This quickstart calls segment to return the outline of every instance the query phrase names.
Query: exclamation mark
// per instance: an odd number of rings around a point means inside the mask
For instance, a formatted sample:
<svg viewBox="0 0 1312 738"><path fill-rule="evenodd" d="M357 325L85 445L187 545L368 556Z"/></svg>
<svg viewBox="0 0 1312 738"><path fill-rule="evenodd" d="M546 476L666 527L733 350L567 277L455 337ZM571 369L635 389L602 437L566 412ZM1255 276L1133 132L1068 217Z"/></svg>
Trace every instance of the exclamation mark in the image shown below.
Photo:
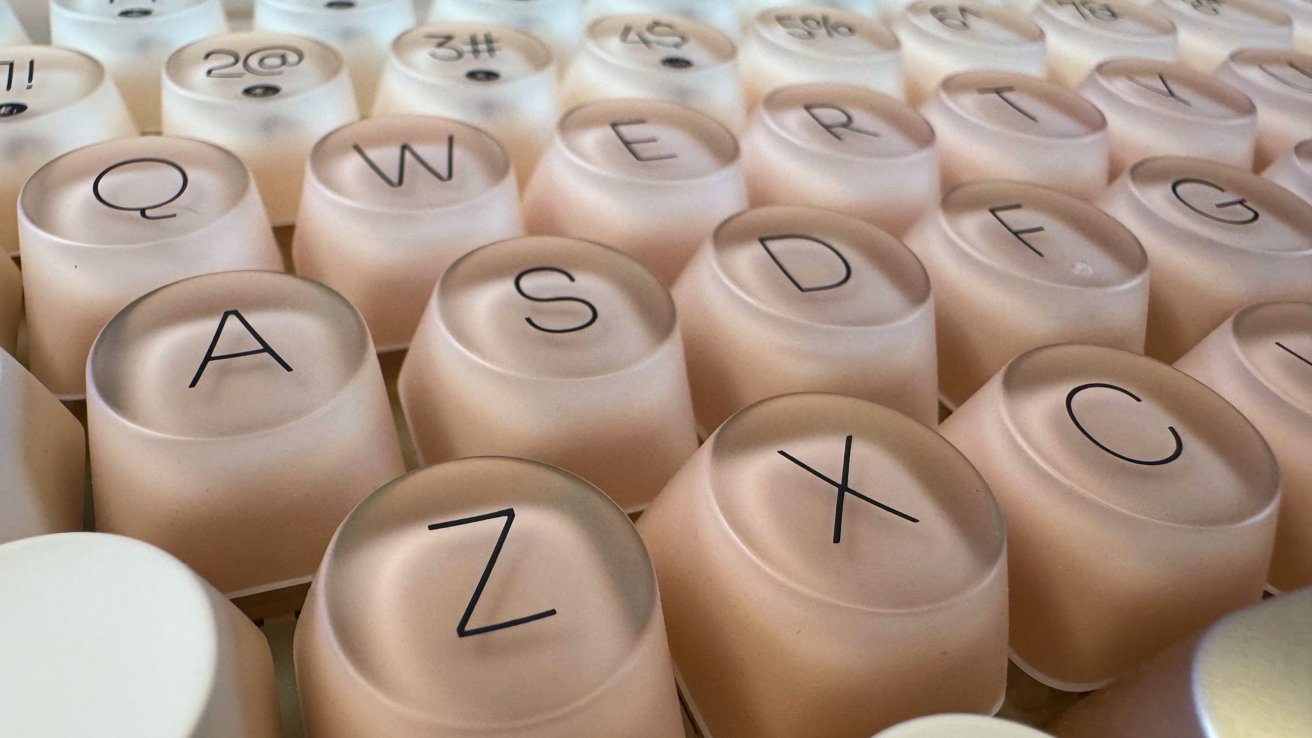
<svg viewBox="0 0 1312 738"><path fill-rule="evenodd" d="M34 81L35 63L35 59L30 59L28 64L26 89L31 91Z"/></svg>

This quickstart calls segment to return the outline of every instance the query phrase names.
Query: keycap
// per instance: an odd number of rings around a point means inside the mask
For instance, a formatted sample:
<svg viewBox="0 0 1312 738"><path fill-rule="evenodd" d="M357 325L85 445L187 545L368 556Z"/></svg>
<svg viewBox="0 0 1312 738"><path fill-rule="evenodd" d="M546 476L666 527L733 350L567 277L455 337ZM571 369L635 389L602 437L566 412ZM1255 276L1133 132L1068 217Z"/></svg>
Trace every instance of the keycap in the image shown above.
<svg viewBox="0 0 1312 738"><path fill-rule="evenodd" d="M19 328L23 312L22 278L18 269L6 254L0 257L0 349L11 354L16 354Z"/></svg>
<svg viewBox="0 0 1312 738"><path fill-rule="evenodd" d="M349 76L341 56L328 45L305 37L261 32L244 32L211 37L177 50L165 64L163 90L164 133L207 140L236 152L249 167L263 195L270 219L275 226L289 224L296 215L307 157L311 146L327 132L359 118Z"/></svg>
<svg viewBox="0 0 1312 738"><path fill-rule="evenodd" d="M521 181L525 181L549 142L559 113L556 98L557 68L549 47L530 35L504 26L469 23L437 23L416 27L394 40L373 110L374 115L409 113L439 115L479 126L499 139L509 152Z"/></svg>
<svg viewBox="0 0 1312 738"><path fill-rule="evenodd" d="M118 0L112 3L101 0L49 0L51 43L91 54L102 63L113 78L139 128L147 133L161 130L160 92L161 70L172 53L184 45L228 30L220 0Z"/></svg>
<svg viewBox="0 0 1312 738"><path fill-rule="evenodd" d="M483 247L456 261L444 272L420 323L397 381L401 402L422 463L429 464L475 455L521 456L559 466L597 485L628 512L642 508L660 489L698 445L675 306L666 290L634 260L604 246L568 238L541 236L515 239Z"/></svg>
<svg viewBox="0 0 1312 738"><path fill-rule="evenodd" d="M1216 77L1240 90L1252 100L1257 110L1257 129L1255 169L1262 169L1283 156L1301 140L1312 137L1312 53L1302 53L1286 50L1264 49L1246 49L1234 52L1215 72Z"/></svg>
<svg viewBox="0 0 1312 738"><path fill-rule="evenodd" d="M1312 0L1283 0L1281 7L1291 18L1293 29L1293 48L1303 53L1312 53Z"/></svg>
<svg viewBox="0 0 1312 738"><path fill-rule="evenodd" d="M341 54L351 77L358 106L364 111L371 109L389 47L397 36L416 25L415 10L412 0L256 0L254 10L254 28L260 31L303 35L331 45Z"/></svg>
<svg viewBox="0 0 1312 738"><path fill-rule="evenodd" d="M821 5L798 4L778 6L763 10L752 19L745 32L739 56L749 108L755 108L766 94L776 88L793 84L828 82L858 85L898 98L904 95L898 41L888 29L867 17Z"/></svg>
<svg viewBox="0 0 1312 738"><path fill-rule="evenodd" d="M481 245L523 235L524 230L519 212L516 180L506 152L494 138L474 127L441 117L400 115L376 117L342 127L322 138L311 151L292 250L297 273L332 287L360 310L380 352L407 347L440 274L457 258Z"/></svg>
<svg viewBox="0 0 1312 738"><path fill-rule="evenodd" d="M735 38L740 31L739 8L740 3L735 0L587 0L584 10L587 23L605 16L638 13L652 13L685 17L710 25L725 34ZM771 0L772 5L778 0Z"/></svg>
<svg viewBox="0 0 1312 738"><path fill-rule="evenodd" d="M1200 159L1181 157L1159 157L1139 163L1122 176L1095 204L1126 225L1141 241L1153 267L1145 353L1163 361L1175 361L1241 306L1264 301L1312 301L1312 206L1281 187L1247 171Z"/></svg>
<svg viewBox="0 0 1312 738"><path fill-rule="evenodd" d="M1109 162L1108 122L1099 109L1076 93L1060 85L1023 74L996 71L963 72L947 77L922 106L920 112L934 128L944 188L979 179L1008 179L1044 185L1086 199L1100 194L1107 186Z"/></svg>
<svg viewBox="0 0 1312 738"><path fill-rule="evenodd" d="M1044 738L1047 734L1018 723L991 717L966 714L942 714L918 718L892 727L877 734L874 738Z"/></svg>
<svg viewBox="0 0 1312 738"><path fill-rule="evenodd" d="M553 53L558 59L568 59L580 43L584 26L581 0L433 0L428 21L462 21L499 24L516 28L534 35L552 47Z"/></svg>
<svg viewBox="0 0 1312 738"><path fill-rule="evenodd" d="M852 85L810 84L780 88L766 96L742 138L743 164L752 205L791 204L830 208L867 221L899 237L923 210L933 208L941 198L935 132L922 116L906 104L888 96Z"/></svg>
<svg viewBox="0 0 1312 738"><path fill-rule="evenodd" d="M27 45L31 42L25 29L6 0L0 0L0 48Z"/></svg>
<svg viewBox="0 0 1312 738"><path fill-rule="evenodd" d="M926 99L945 77L957 72L981 69L995 69L1043 77L1046 70L1044 32L1032 21L1011 8L970 2L940 2L936 0L918 0L895 14L893 28L901 43L907 100L916 106Z"/></svg>
<svg viewBox="0 0 1312 738"><path fill-rule="evenodd" d="M1255 47L1289 49L1292 43L1292 22L1288 14L1275 5L1257 0L1161 0L1156 6L1170 17L1177 27L1181 62L1202 72L1210 73L1223 63L1230 54L1240 49Z"/></svg>
<svg viewBox="0 0 1312 738"><path fill-rule="evenodd" d="M1013 661L1034 679L1057 689L1077 692L1100 688L1181 637L1229 612L1259 600L1266 581L1279 495L1279 470L1265 441L1239 411L1202 384L1156 360L1107 347L1066 344L1033 349L1010 362L941 424L940 433L968 457L994 492L1006 518L1010 600L1010 643Z"/></svg>
<svg viewBox="0 0 1312 738"><path fill-rule="evenodd" d="M1289 591L1312 584L1312 456L1307 453L1308 438L1312 438L1312 302L1254 304L1239 310L1176 362L1175 367L1203 382L1231 402L1258 428L1272 449L1281 469L1282 498L1269 582L1272 590Z"/></svg>
<svg viewBox="0 0 1312 738"><path fill-rule="evenodd" d="M34 374L60 399L78 399L84 395L87 356L98 333L120 309L142 295L164 285L193 275L240 269L282 270L282 261L257 190L247 170L235 155L217 146L192 139L156 136L116 139L75 150L45 165L27 182L19 201L19 228L27 309L30 363Z"/></svg>
<svg viewBox="0 0 1312 738"><path fill-rule="evenodd" d="M708 433L741 408L768 397L798 391L822 391L858 397L889 406L929 426L936 425L938 409L933 309L929 278L918 260L898 240L863 221L815 207L769 206L744 212L725 221L697 253L672 290L681 320L691 386L699 424Z"/></svg>
<svg viewBox="0 0 1312 738"><path fill-rule="evenodd" d="M276 272L241 271L205 275L175 282L134 301L106 325L94 344L87 365L87 417L97 529L143 539L172 553L229 596L303 579L313 573L334 530L349 511L370 492L403 472L402 457L376 355L363 320L347 301L319 283Z"/></svg>
<svg viewBox="0 0 1312 738"><path fill-rule="evenodd" d="M1051 343L1092 343L1142 353L1149 306L1149 263L1144 248L1130 231L1103 212L1073 196L1039 186L1015 182L981 181L956 187L945 196L942 206L925 214L904 238L907 246L921 259L933 284L937 322L939 380L944 402L955 408L1019 353Z"/></svg>
<svg viewBox="0 0 1312 738"><path fill-rule="evenodd" d="M735 131L740 130L746 117L734 42L711 26L687 18L646 14L604 16L588 25L582 45L571 60L561 81L560 94L561 108L566 110L591 101L633 98L664 100L685 105L706 114Z"/></svg>
<svg viewBox="0 0 1312 738"><path fill-rule="evenodd" d="M1184 738L1255 735L1282 736L1307 735L1312 729L1312 703L1305 699L1312 685L1312 590L1306 589L1260 603L1219 620L1197 636L1193 635L1132 676L1080 702L1053 725L1059 735L1074 738L1147 735L1169 735Z"/></svg>
<svg viewBox="0 0 1312 738"><path fill-rule="evenodd" d="M1282 186L1312 205L1312 138L1301 142L1279 159L1274 162L1262 173L1264 177Z"/></svg>
<svg viewBox="0 0 1312 738"><path fill-rule="evenodd" d="M85 460L85 434L78 420L9 353L0 350L0 477L4 482L0 489L0 543L56 532L81 530L83 522Z"/></svg>
<svg viewBox="0 0 1312 738"><path fill-rule="evenodd" d="M0 665L0 733L28 738L62 738L66 736L211 736L215 738L275 738L279 735L278 710L270 649L256 626L195 573L166 552L131 538L93 533L65 533L0 545L0 628L9 633Z"/></svg>
<svg viewBox="0 0 1312 738"><path fill-rule="evenodd" d="M1100 63L1078 88L1078 92L1102 111L1107 120L1111 151L1111 174L1113 178L1141 159L1165 155L1193 156L1211 159L1242 168L1251 168L1257 132L1257 111L1251 100L1235 87L1179 64L1137 59L1116 59Z"/></svg>
<svg viewBox="0 0 1312 738"><path fill-rule="evenodd" d="M997 709L1004 691L1006 663L1006 567L1002 520L988 487L962 455L930 429L890 409L862 400L829 394L792 394L761 401L731 417L705 442L637 522L655 564L672 650L688 699L715 738L869 735L908 718L944 711L988 713Z"/></svg>
<svg viewBox="0 0 1312 738"><path fill-rule="evenodd" d="M1048 78L1073 89L1102 62L1118 58L1136 58L1170 62L1178 60L1175 24L1164 14L1133 0L1044 0L1036 3L1030 18L1045 32Z"/></svg>
<svg viewBox="0 0 1312 738"><path fill-rule="evenodd" d="M482 457L428 467L383 486L352 512L338 531L315 578L295 634L295 661L308 735L323 738L370 735L416 738L434 735L567 737L612 735L680 738L684 735L654 572L640 539L622 512L593 486L559 469L522 459Z"/></svg>
<svg viewBox="0 0 1312 738"><path fill-rule="evenodd" d="M591 103L567 112L559 122L551 144L524 191L522 208L529 233L563 235L611 245L638 260L665 285L671 285L693 251L726 217L747 208L747 196L736 138L718 122L689 108L654 100L622 100Z"/></svg>
<svg viewBox="0 0 1312 738"><path fill-rule="evenodd" d="M137 134L136 128L115 86L99 62L78 51L46 46L18 46L3 49L0 67L3 71L4 89L0 97L0 138L12 144L0 147L0 167L5 173L0 179L0 235L7 255L18 252L16 204L20 190L28 177L49 160L67 151L103 140Z"/></svg>
<svg viewBox="0 0 1312 738"><path fill-rule="evenodd" d="M876 17L886 4L881 0L816 0L813 4L820 7L831 8L870 17ZM745 22L749 22L762 12L786 4L776 0L730 0L740 8L740 16Z"/></svg>

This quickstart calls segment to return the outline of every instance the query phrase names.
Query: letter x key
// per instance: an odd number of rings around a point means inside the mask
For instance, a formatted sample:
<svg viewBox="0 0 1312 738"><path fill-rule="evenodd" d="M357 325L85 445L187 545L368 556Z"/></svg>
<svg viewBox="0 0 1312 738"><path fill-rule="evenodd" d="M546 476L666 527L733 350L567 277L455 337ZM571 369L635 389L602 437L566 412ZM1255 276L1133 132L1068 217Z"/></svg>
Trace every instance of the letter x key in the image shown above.
<svg viewBox="0 0 1312 738"><path fill-rule="evenodd" d="M841 540L842 526L845 497L849 494L874 506L912 523L918 523L919 519L878 501L852 488L848 485L853 436L846 435L841 481L835 481L783 450L777 451L780 455L820 479L833 486L837 491L833 535L833 543L838 544Z"/></svg>

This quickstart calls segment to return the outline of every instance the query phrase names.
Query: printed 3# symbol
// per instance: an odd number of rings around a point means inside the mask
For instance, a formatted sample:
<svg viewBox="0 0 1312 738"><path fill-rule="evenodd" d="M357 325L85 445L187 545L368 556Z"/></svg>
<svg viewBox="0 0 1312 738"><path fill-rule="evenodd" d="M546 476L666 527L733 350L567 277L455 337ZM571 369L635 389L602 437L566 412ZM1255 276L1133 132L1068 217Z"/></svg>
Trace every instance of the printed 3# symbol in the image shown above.
<svg viewBox="0 0 1312 738"><path fill-rule="evenodd" d="M876 507L911 523L919 523L919 519L861 493L849 486L853 436L846 435L842 469L840 481L835 481L784 450L777 450L780 455L809 473L834 487L837 492L835 507L833 534L833 543L838 544L841 540L845 498L849 495Z"/></svg>

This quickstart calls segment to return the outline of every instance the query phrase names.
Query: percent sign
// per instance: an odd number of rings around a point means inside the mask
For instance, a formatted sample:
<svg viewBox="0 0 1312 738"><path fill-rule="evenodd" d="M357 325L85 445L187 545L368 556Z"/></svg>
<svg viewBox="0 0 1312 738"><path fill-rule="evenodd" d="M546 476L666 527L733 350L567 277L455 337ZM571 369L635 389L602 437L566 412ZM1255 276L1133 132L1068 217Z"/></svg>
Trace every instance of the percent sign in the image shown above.
<svg viewBox="0 0 1312 738"><path fill-rule="evenodd" d="M820 34L835 39L854 35L854 30L851 25L841 21L834 21L828 14L814 15L807 14L799 16L783 15L775 15L777 23L794 37L805 40L815 39Z"/></svg>

